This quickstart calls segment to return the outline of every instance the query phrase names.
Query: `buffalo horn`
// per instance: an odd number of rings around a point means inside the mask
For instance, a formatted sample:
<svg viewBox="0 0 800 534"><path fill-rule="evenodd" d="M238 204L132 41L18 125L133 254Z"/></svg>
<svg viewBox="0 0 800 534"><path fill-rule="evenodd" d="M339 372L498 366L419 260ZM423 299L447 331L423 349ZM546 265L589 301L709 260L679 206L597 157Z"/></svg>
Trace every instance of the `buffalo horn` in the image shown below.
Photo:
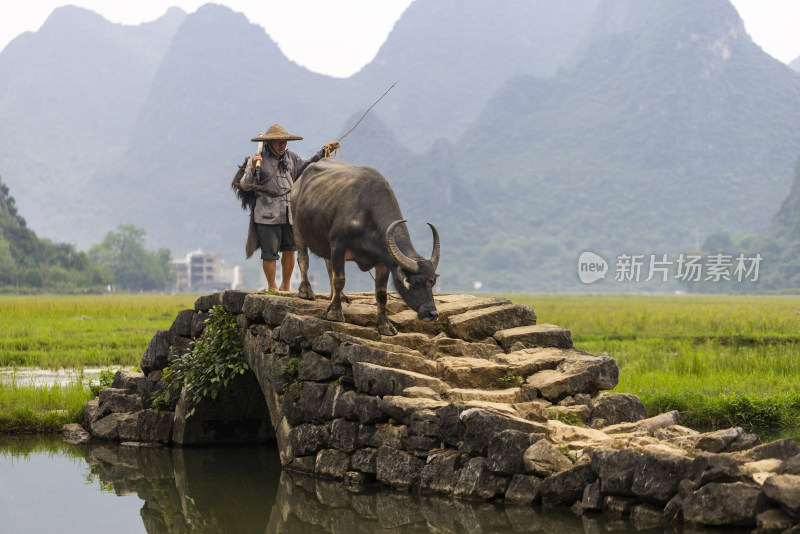
<svg viewBox="0 0 800 534"><path fill-rule="evenodd" d="M433 265L435 271L436 270L440 256L440 245L439 236L435 226L430 223L427 223L432 230L433 234L433 248L432 255L430 260Z"/></svg>
<svg viewBox="0 0 800 534"><path fill-rule="evenodd" d="M397 246L393 234L396 226L407 221L405 220L398 220L391 223L386 232L386 243L388 251L393 261L406 271L415 274L418 272L417 262L402 253Z"/></svg>

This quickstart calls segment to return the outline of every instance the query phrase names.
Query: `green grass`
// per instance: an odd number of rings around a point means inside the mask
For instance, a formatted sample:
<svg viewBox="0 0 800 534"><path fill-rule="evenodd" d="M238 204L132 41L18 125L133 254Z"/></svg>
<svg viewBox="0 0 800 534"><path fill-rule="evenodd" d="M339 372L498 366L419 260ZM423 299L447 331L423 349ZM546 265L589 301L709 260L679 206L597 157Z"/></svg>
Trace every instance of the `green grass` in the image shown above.
<svg viewBox="0 0 800 534"><path fill-rule="evenodd" d="M91 391L82 384L77 383L65 385L36 386L16 384L13 382L0 384L0 434L51 433L58 432L63 424L82 421L84 405L92 396Z"/></svg>
<svg viewBox="0 0 800 534"><path fill-rule="evenodd" d="M82 368L86 366L137 366L147 345L157 330L168 328L180 310L194 307L195 296L134 295L63 296L0 296L0 367L36 367L53 369L64 368Z"/></svg>
<svg viewBox="0 0 800 534"><path fill-rule="evenodd" d="M800 324L800 296L569 296L543 295L539 296L511 296L514 302L531 306L536 311L538 322L556 324L572 330L575 347L593 354L607 354L615 358L620 369L620 381L614 391L633 393L642 399L651 415L674 409L682 411L682 423L695 428L716 428L738 426L755 431L795 427L800 425Z"/></svg>

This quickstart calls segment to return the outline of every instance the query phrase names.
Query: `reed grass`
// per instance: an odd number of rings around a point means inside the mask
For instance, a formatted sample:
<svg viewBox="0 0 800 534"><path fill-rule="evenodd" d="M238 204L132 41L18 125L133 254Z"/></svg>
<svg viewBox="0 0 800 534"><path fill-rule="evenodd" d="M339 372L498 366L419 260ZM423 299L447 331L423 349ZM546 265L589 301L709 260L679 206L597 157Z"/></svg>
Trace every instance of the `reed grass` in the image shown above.
<svg viewBox="0 0 800 534"><path fill-rule="evenodd" d="M13 381L0 383L0 434L57 433L64 424L82 421L84 406L92 396L91 392L83 383L41 385L33 384L20 385Z"/></svg>

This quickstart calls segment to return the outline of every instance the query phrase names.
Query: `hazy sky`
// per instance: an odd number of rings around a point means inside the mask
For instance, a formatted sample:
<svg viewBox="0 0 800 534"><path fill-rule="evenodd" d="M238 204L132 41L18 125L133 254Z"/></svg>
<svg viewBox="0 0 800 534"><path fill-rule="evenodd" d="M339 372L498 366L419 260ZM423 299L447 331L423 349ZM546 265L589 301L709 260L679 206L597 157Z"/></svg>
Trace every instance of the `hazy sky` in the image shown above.
<svg viewBox="0 0 800 534"><path fill-rule="evenodd" d="M354 73L373 58L396 21L412 0L286 0L279 2L272 0L216 0L220 3L245 14L250 21L263 27L288 58L316 72L344 77ZM208 0L75 0L69 3L62 0L0 0L0 49L22 32L38 30L55 7L67 4L77 5L99 13L112 22L134 24L153 20L163 14L168 7L175 5L188 12L193 12ZM800 56L800 0L732 0L744 21L747 30L755 42L775 58L787 63Z"/></svg>

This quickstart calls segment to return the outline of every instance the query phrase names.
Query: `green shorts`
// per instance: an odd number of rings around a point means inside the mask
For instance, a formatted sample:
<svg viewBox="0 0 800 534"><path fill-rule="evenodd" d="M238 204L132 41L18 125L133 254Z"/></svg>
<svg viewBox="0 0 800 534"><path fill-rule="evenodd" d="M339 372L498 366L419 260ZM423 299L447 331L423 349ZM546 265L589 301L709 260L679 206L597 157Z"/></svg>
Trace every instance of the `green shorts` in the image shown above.
<svg viewBox="0 0 800 534"><path fill-rule="evenodd" d="M296 251L297 247L294 238L291 224L262 224L256 223L261 249L261 260L278 260L280 257L278 253L286 251Z"/></svg>

